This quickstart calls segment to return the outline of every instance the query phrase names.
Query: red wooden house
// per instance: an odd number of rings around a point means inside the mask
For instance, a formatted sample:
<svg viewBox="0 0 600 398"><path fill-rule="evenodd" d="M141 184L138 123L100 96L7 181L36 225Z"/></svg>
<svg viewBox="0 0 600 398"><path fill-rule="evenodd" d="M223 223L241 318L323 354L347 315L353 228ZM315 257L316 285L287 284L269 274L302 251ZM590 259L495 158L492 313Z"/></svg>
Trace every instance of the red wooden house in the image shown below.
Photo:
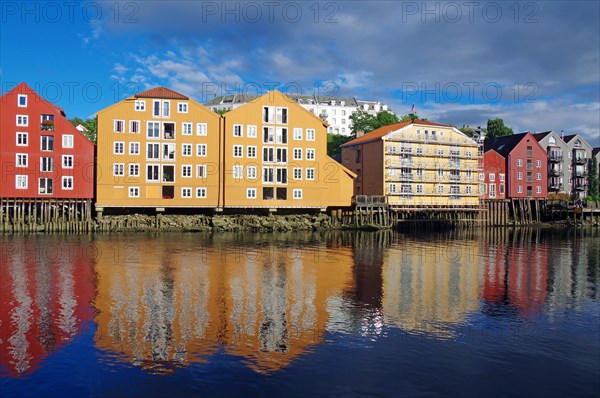
<svg viewBox="0 0 600 398"><path fill-rule="evenodd" d="M498 138L486 141L484 145L486 151L493 150L505 158L506 172L506 198L547 198L547 154L544 149L537 141L531 133L521 133Z"/></svg>
<svg viewBox="0 0 600 398"><path fill-rule="evenodd" d="M485 187L481 192L484 199L506 199L506 159L492 148L484 153L484 182Z"/></svg>
<svg viewBox="0 0 600 398"><path fill-rule="evenodd" d="M0 161L1 167L0 198L49 198L72 199L93 199L94 177L94 144L68 121L63 110L59 107L45 100L25 83L21 83L0 98Z"/></svg>

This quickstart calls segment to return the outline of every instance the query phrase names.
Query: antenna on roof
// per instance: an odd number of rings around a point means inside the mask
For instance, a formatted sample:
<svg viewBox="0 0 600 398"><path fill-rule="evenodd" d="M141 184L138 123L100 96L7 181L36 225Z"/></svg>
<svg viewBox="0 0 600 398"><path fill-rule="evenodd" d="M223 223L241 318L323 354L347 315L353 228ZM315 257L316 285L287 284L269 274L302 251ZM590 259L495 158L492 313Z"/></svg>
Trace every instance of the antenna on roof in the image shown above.
<svg viewBox="0 0 600 398"><path fill-rule="evenodd" d="M564 139L564 130L561 130L561 139L565 140Z"/></svg>

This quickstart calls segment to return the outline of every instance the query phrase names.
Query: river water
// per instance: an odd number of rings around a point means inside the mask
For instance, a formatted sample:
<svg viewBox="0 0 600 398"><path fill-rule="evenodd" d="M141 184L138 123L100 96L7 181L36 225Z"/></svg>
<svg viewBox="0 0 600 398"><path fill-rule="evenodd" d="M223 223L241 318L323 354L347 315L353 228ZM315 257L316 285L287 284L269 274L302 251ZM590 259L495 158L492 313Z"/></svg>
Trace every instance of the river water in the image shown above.
<svg viewBox="0 0 600 398"><path fill-rule="evenodd" d="M474 397L514 396L531 397L597 396L600 386L600 249L598 231L525 229L513 231L499 229L491 231L453 231L429 233L363 232L322 232L279 234L146 234L71 236L50 235L0 236L0 397L250 396L269 397L439 396Z"/></svg>

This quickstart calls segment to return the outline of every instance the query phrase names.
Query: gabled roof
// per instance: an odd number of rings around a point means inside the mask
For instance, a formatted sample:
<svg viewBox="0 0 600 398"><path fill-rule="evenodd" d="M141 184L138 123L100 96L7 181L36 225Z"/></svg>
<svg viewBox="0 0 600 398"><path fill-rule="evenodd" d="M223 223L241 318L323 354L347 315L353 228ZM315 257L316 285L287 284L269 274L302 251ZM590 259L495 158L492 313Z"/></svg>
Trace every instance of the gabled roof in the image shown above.
<svg viewBox="0 0 600 398"><path fill-rule="evenodd" d="M484 152L492 149L500 154L506 158L518 144L523 140L526 135L531 134L533 137L533 134L527 132L525 133L515 134L501 137L490 140L486 140L484 143ZM536 142L540 146L536 139L535 143Z"/></svg>
<svg viewBox="0 0 600 398"><path fill-rule="evenodd" d="M545 138L545 137L553 132L554 131L545 131L547 132L543 132L532 134L534 137L538 142Z"/></svg>
<svg viewBox="0 0 600 398"><path fill-rule="evenodd" d="M190 98L165 87L159 86L134 95L135 98L150 98L171 99L187 100Z"/></svg>
<svg viewBox="0 0 600 398"><path fill-rule="evenodd" d="M592 156L597 156L600 152L600 147L597 147L592 149Z"/></svg>
<svg viewBox="0 0 600 398"><path fill-rule="evenodd" d="M355 145L373 141L380 139L390 133L396 131L409 125L414 124L429 126L446 127L453 127L451 126L445 125L427 121L419 120L413 120L411 121L402 122L383 126L373 131L353 140L341 145L342 147Z"/></svg>
<svg viewBox="0 0 600 398"><path fill-rule="evenodd" d="M564 142L567 143L574 139L578 134L570 134L572 135L567 135L563 137Z"/></svg>

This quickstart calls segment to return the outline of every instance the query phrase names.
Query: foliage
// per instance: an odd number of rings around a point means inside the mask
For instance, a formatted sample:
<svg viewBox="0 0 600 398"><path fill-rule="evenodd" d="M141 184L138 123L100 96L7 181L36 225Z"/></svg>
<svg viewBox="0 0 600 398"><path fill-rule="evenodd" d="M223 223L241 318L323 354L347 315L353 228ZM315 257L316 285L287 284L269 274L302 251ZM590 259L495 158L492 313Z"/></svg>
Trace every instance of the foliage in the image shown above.
<svg viewBox="0 0 600 398"><path fill-rule="evenodd" d="M592 158L588 160L588 194L593 197L597 197L600 196L600 179L597 161L593 156Z"/></svg>
<svg viewBox="0 0 600 398"><path fill-rule="evenodd" d="M419 118L417 114L415 113L409 113L409 114L402 116L401 115L400 121L404 122L408 121L419 120L427 121L427 118Z"/></svg>
<svg viewBox="0 0 600 398"><path fill-rule="evenodd" d="M341 154L341 150L340 146L349 141L355 138L352 136L346 136L337 134L333 134L327 133L327 154L330 156L338 155Z"/></svg>
<svg viewBox="0 0 600 398"><path fill-rule="evenodd" d="M215 110L214 112L220 115L224 115L226 113L230 111L227 109L217 109L219 110Z"/></svg>
<svg viewBox="0 0 600 398"><path fill-rule="evenodd" d="M487 122L487 130L486 139L490 140L496 138L515 134L512 129L504 125L504 121L499 118L494 119L489 119Z"/></svg>
<svg viewBox="0 0 600 398"><path fill-rule="evenodd" d="M83 133L87 138L95 144L97 143L97 117L89 118L86 121L79 117L75 117L71 119L70 118L69 122L76 127L81 124L85 129Z"/></svg>
<svg viewBox="0 0 600 398"><path fill-rule="evenodd" d="M391 124L398 123L399 121L398 117L389 111L381 111L375 115L370 114L364 110L360 109L350 116L353 128L352 131L355 136L358 131L361 131L366 134L380 127Z"/></svg>

